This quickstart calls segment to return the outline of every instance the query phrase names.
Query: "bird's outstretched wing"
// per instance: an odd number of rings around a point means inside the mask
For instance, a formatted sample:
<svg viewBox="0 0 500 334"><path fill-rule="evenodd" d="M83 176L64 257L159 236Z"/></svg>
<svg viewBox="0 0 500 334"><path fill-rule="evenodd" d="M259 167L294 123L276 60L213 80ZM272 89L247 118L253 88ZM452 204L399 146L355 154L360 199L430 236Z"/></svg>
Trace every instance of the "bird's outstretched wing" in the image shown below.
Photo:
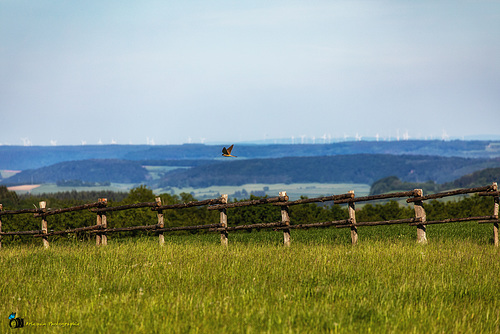
<svg viewBox="0 0 500 334"><path fill-rule="evenodd" d="M223 147L222 152L223 154L222 155L226 157L237 157L232 155L231 156L231 152L233 148L234 144L227 148L225 147Z"/></svg>

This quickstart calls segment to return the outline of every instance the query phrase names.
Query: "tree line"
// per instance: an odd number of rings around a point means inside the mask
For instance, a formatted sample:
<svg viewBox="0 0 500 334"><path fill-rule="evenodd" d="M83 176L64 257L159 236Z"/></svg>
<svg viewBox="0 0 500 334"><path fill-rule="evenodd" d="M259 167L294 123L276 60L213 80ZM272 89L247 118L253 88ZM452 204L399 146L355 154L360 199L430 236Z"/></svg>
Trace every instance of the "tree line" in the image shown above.
<svg viewBox="0 0 500 334"><path fill-rule="evenodd" d="M390 192L407 191L414 189L422 189L425 194L429 194L459 188L470 188L479 187L496 182L500 181L500 168L486 168L463 176L453 181L440 184L433 181L421 182L408 182L402 181L398 176L391 176L378 180L372 184L370 191L370 195L376 195Z"/></svg>
<svg viewBox="0 0 500 334"><path fill-rule="evenodd" d="M184 169L177 169L165 174L163 178L157 182L156 186L161 188L172 187L192 187L197 188L218 185L239 186L250 183L274 184L279 183L361 183L370 184L384 177L395 176L407 182L425 182L429 180L439 183L450 182L473 171L500 166L500 159L470 159L454 157L377 154L350 154L346 155L315 157L287 157L271 159L241 159L221 162Z"/></svg>
<svg viewBox="0 0 500 334"><path fill-rule="evenodd" d="M193 161L202 159L213 160L220 157L222 147L218 145L185 144L181 145L103 145L57 146L14 146L6 145L0 146L0 169L21 170L34 169L55 164L61 162L94 159L121 159L137 161L144 160L186 160ZM474 141L454 140L450 141L434 140L406 140L402 141L346 141L330 143L312 144L270 144L263 145L249 144L237 144L238 155L246 159L286 157L332 156L350 154L362 154L425 155L444 156L453 157L482 158L499 156L498 141Z"/></svg>
<svg viewBox="0 0 500 334"><path fill-rule="evenodd" d="M290 157L258 159L211 160L193 160L163 161L159 160L137 161L111 159L103 160L86 160L62 162L49 166L31 170L25 170L8 178L0 180L0 184L9 185L49 183L57 183L61 185L67 183L76 184L80 182L85 186L106 182L136 184L145 184L153 188L184 187L202 188L216 185L239 186L250 183L274 184L279 183L359 183L370 184L382 178L395 176L406 182L425 182L430 180L437 183L450 182L471 172L487 168L500 168L500 159L472 159L453 157L377 154L347 154L332 156L310 157ZM149 163L155 166L184 167L161 173L160 178L153 177L144 166Z"/></svg>

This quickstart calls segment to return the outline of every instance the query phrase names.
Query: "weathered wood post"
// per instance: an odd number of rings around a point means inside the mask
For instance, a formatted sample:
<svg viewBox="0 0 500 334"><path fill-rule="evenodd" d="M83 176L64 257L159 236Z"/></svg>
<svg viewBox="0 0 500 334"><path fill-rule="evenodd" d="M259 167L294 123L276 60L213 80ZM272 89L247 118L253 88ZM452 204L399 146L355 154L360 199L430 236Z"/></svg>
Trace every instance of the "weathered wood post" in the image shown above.
<svg viewBox="0 0 500 334"><path fill-rule="evenodd" d="M349 203L348 201L348 210L349 218L351 222L351 224L356 224L355 205L354 201L350 201ZM356 245L358 241L358 237L357 228L356 226L351 226L351 237L352 245ZM351 190L347 193L354 194L354 190Z"/></svg>
<svg viewBox="0 0 500 334"><path fill-rule="evenodd" d="M158 224L158 228L164 228L164 217L163 210L157 210ZM160 246L163 246L164 244L164 235L162 231L160 234L159 232L159 242ZM161 206L162 204L160 196L155 198L156 204L157 206Z"/></svg>
<svg viewBox="0 0 500 334"><path fill-rule="evenodd" d="M220 213L220 223L222 228L227 228L228 224L227 223L227 213L226 208L219 209ZM228 235L227 230L223 230L222 232L221 230L221 245L228 247ZM227 194L223 194L222 196L221 194L221 200L222 204L227 204L228 200L228 196Z"/></svg>
<svg viewBox="0 0 500 334"><path fill-rule="evenodd" d="M48 224L45 215L42 215L42 224L41 226L42 234L47 234L48 232ZM46 202L44 201L40 201L39 204L40 210L41 208L43 212L46 212ZM43 242L43 246L46 248L50 248L49 247L48 237L44 236L45 237L42 237Z"/></svg>
<svg viewBox="0 0 500 334"><path fill-rule="evenodd" d="M0 232L1 234L2 230L2 228L1 215L0 217ZM0 234L0 248L2 247L2 235ZM0 205L0 211L4 210L3 209L3 205L1 203Z"/></svg>
<svg viewBox="0 0 500 334"><path fill-rule="evenodd" d="M101 211L98 211L96 224L100 226L104 229L108 228L107 227L107 224L106 213ZM107 245L107 236L105 233L99 232L97 233L96 234L96 245L98 246L103 245ZM107 199L105 198L99 198L98 201L100 203L104 206L108 205L107 204Z"/></svg>
<svg viewBox="0 0 500 334"><path fill-rule="evenodd" d="M102 217L101 212L97 212L96 223L97 226L101 227L102 223ZM99 231L96 234L96 246L100 246L101 244L101 235ZM101 200L102 199L99 199L99 203Z"/></svg>
<svg viewBox="0 0 500 334"><path fill-rule="evenodd" d="M289 206L287 205L282 205L281 208L281 219L283 223L287 226L290 226L289 210ZM288 228L283 230L283 236L284 246L290 246L291 242L290 231ZM285 201L289 201L285 190L281 192L279 192L279 196L285 198Z"/></svg>
<svg viewBox="0 0 500 334"><path fill-rule="evenodd" d="M105 230L107 227L107 221L106 212L103 212L101 218L101 224ZM101 245L107 245L107 236L106 232L103 232L101 235ZM104 198L102 200L103 203L107 204L107 200L108 199Z"/></svg>
<svg viewBox="0 0 500 334"><path fill-rule="evenodd" d="M415 217L418 218L422 218L421 223L417 225L417 243L421 243L423 244L427 243L426 232L426 225L424 224L426 221L426 214L425 210L423 206L423 202L422 200L418 200L414 202ZM414 192L415 192L415 196L413 197L422 197L423 193L422 189L415 189Z"/></svg>
<svg viewBox="0 0 500 334"><path fill-rule="evenodd" d="M495 247L499 247L499 235L498 230L499 226L498 222L494 222L493 230L494 238L494 243ZM497 196L494 196L494 208L493 215L498 217L499 213L500 199L497 192ZM498 191L498 186L496 182L494 182L493 185L494 191Z"/></svg>

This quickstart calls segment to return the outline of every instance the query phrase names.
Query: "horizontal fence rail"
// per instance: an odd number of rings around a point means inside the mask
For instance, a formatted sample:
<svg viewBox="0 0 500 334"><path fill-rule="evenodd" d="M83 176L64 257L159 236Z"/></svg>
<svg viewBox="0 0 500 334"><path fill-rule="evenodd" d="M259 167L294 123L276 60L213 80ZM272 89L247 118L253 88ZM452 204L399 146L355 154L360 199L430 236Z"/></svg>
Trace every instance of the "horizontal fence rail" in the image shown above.
<svg viewBox="0 0 500 334"><path fill-rule="evenodd" d="M290 229L303 229L331 227L351 229L351 241L354 246L358 241L358 227L403 224L417 227L417 242L422 243L427 242L426 231L426 225L476 221L481 224L492 223L493 229L494 245L498 247L499 202L500 203L497 183L488 186L454 190L424 196L421 188L409 191L359 197L355 197L354 191L343 194L291 201L284 190L279 196L238 202L228 203L228 195L223 195L219 198L184 203L163 205L159 196L154 202L137 203L112 207L108 206L107 199L99 199L98 202L68 208L54 209L47 209L45 201L39 202L39 208L16 210L4 210L0 203L0 248L2 237L19 235L30 236L37 238L42 238L44 247L49 247L48 237L52 236L83 232L95 234L96 238L96 245L107 245L107 234L119 232L136 231L151 231L158 234L160 244L164 244L164 232L207 230L205 231L220 233L222 245L228 245L228 232L234 231L258 229L272 229L276 231L283 231L283 237L284 245L289 246L291 241ZM438 220L427 221L423 201L453 196L470 194L475 193L481 196L491 196L494 200L492 215L458 218L454 217ZM414 205L415 217L411 218L379 221L357 222L356 217L355 203L389 199L406 198L406 202ZM342 220L301 224L291 224L289 216L289 207L296 205L329 202L348 205L348 217ZM168 210L174 210L195 207L204 207L208 210L218 210L220 214L220 221L216 223L192 226L165 227L163 211ZM246 224L228 227L227 210L266 204L280 207L281 213L281 220L276 222ZM157 223L149 225L108 228L107 223L107 212L149 208L157 213ZM48 230L47 217L64 213L81 211L87 210L96 214L96 224L82 227L57 231ZM35 218L41 218L41 229L29 231L2 231L2 217L19 214L33 214Z"/></svg>
<svg viewBox="0 0 500 334"><path fill-rule="evenodd" d="M219 210L221 209L232 208L250 206L279 202L288 201L288 196L276 196L278 197L264 198L262 199L245 201L232 203L228 203L210 206L206 209L211 210Z"/></svg>
<svg viewBox="0 0 500 334"><path fill-rule="evenodd" d="M464 189L460 189L452 191L438 193L425 196L417 196L413 198L407 199L407 203L426 200L433 199L441 198L458 195L463 194L476 193L492 191L496 191L496 184L492 184L494 185L489 186L474 188Z"/></svg>
<svg viewBox="0 0 500 334"><path fill-rule="evenodd" d="M337 228L353 227L362 226L373 226L382 225L401 224L408 223L411 225L420 225L423 221L421 217L416 218L403 219L393 220L380 221L368 222L360 222L354 223L350 222L347 224L340 225L336 225Z"/></svg>
<svg viewBox="0 0 500 334"><path fill-rule="evenodd" d="M352 200L354 197L354 193L347 193L349 194L344 194L328 196L306 199L301 199L293 201L287 202L289 201L281 201L281 200L277 203L273 203L273 205L286 205L288 206L302 204L314 203L335 201L346 199Z"/></svg>
<svg viewBox="0 0 500 334"><path fill-rule="evenodd" d="M496 220L498 220L498 215L494 216L486 216L472 217L456 218L452 218L440 220L425 221L425 225L436 224L450 223L459 222L478 221L478 223L483 222L492 222ZM408 225L412 226L416 226L420 224L418 223L412 222Z"/></svg>
<svg viewBox="0 0 500 334"><path fill-rule="evenodd" d="M78 206L53 210L48 211L47 209L42 209L38 211L38 212L34 214L34 217L45 217L51 215L61 214L63 213L84 210L97 207L101 207L107 205L103 202L102 201L94 203Z"/></svg>

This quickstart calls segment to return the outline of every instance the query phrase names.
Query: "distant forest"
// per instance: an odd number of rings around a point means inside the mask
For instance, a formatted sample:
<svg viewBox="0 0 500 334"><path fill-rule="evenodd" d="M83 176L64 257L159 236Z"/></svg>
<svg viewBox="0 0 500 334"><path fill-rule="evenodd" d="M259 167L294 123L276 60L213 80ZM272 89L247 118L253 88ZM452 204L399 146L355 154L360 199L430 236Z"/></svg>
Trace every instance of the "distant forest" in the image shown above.
<svg viewBox="0 0 500 334"><path fill-rule="evenodd" d="M115 160L88 160L63 162L33 170L27 170L3 180L2 184L6 184L10 185L19 184L57 183L60 185L71 184L75 187L78 182L82 186L89 186L97 184L109 184L109 182L126 183L141 183L147 179L148 173L139 162L113 159Z"/></svg>
<svg viewBox="0 0 500 334"><path fill-rule="evenodd" d="M500 157L500 141L467 141L455 140L451 141L433 140L406 140L402 141L350 141L320 144L276 144L270 145L236 144L232 153L243 159L257 159L291 157L312 157L357 154L368 154L417 155L472 158L491 158ZM222 145L184 144L182 145L96 145L74 146L0 146L0 170L20 170L35 169L52 165L61 162L95 159L114 159L135 161L154 160L196 160L214 160L220 158ZM225 147L233 143L224 143Z"/></svg>
<svg viewBox="0 0 500 334"><path fill-rule="evenodd" d="M407 182L422 182L431 181L439 183L450 182L464 175L487 168L500 167L500 159L473 159L449 157L375 154L358 154L321 157L294 157L271 159L232 160L180 170L175 170L167 174L158 182L157 187L205 187L213 185L241 185L251 183L309 183L313 182L328 183L361 183L370 184L384 177L395 176Z"/></svg>
<svg viewBox="0 0 500 334"><path fill-rule="evenodd" d="M409 182L405 182L401 180L396 176L392 176L381 179L373 183L370 191L370 195L382 194L391 192L402 191L407 191L415 189L423 189L424 194L429 194L452 189L463 188L470 188L486 186L495 182L500 182L500 168L488 168L464 176L451 182L447 182L443 184L438 184L433 181L428 181L423 183Z"/></svg>
<svg viewBox="0 0 500 334"><path fill-rule="evenodd" d="M63 162L37 169L24 171L1 181L0 184L9 185L37 183L79 184L85 186L110 182L120 183L143 184L156 188L182 187L192 187L197 188L218 185L238 186L250 183L263 183L267 184L284 183L360 183L371 184L386 177L393 176L405 182L425 182L444 183L453 181L463 176L482 169L500 167L500 158L490 159L475 159L451 157L375 154L356 154L320 157L293 157L270 159L227 159L216 161L205 161L201 163L193 163L191 168L176 169L163 173L159 179L153 180L140 161L116 160L90 160Z"/></svg>

